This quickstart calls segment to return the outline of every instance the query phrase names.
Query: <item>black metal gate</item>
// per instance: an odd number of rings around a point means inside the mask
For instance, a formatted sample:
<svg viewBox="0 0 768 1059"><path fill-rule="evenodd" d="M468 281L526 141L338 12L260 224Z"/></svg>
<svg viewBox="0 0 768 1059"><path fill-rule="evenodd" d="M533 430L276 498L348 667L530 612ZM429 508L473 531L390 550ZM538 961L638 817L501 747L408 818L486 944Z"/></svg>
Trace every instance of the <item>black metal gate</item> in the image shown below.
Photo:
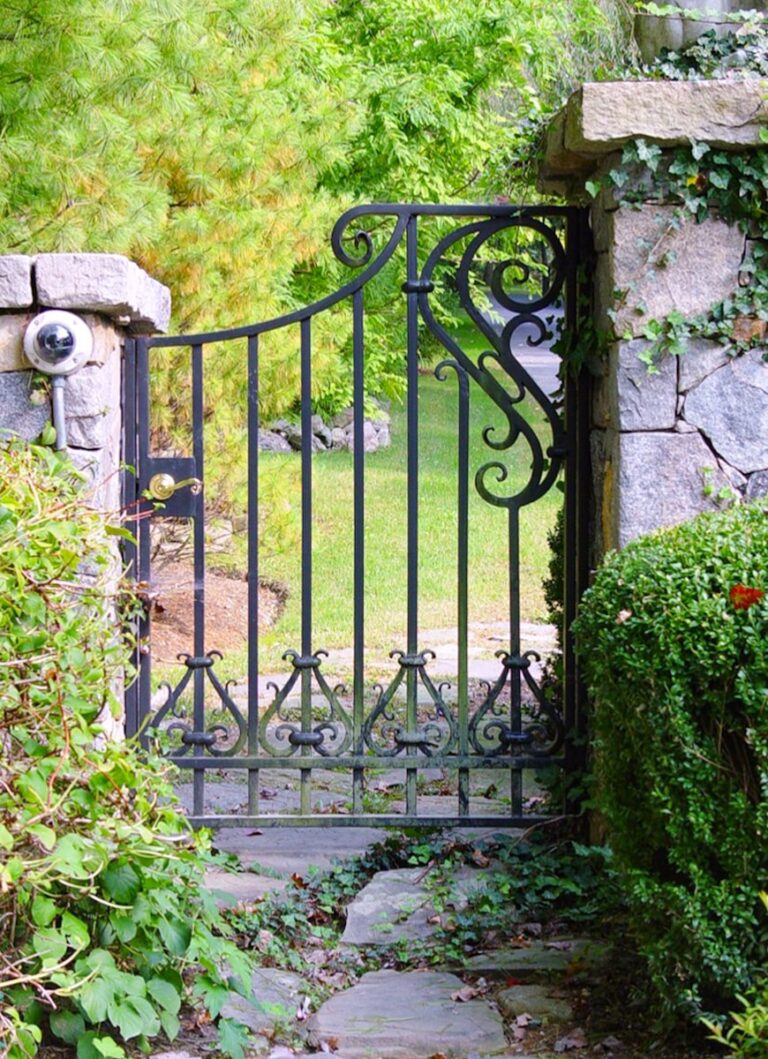
<svg viewBox="0 0 768 1059"><path fill-rule="evenodd" d="M525 789L523 777L554 769L569 772L578 764L582 730L574 656L564 635L562 691L553 698L542 687L537 654L522 641L520 595L520 512L565 481L564 624L567 629L586 576L585 511L579 487L586 473L584 401L577 378L569 376L557 407L520 362L520 348L543 348L557 331L562 345L577 340L588 230L582 210L563 207L373 205L350 209L335 225L331 243L337 260L355 272L347 285L312 305L263 322L224 331L132 340L126 351L125 401L126 415L126 507L135 517L136 544L126 549L135 579L149 602L135 630L138 677L126 692L127 732L155 745L181 768L190 817L198 825L232 826L277 824L396 825L470 823L486 826L525 826L542 819L542 802ZM404 268L406 472L407 561L404 576L405 642L391 644L395 669L378 684L366 676L365 301L373 281L400 261ZM346 304L351 312L353 534L351 687L335 686L326 674L333 664L313 623L313 464L312 421L313 323ZM285 677L272 683L272 702L260 703L259 520L260 447L260 358L267 333L295 328L300 362L300 444L301 605L300 640L284 653ZM204 460L207 386L221 342L243 345L243 387L247 387L247 680L238 687L222 677L215 630L206 630L206 498ZM433 370L456 388L457 479L455 485L455 573L449 588L455 613L456 673L450 684L433 679L431 644L423 641L419 622L420 464L419 411L420 333L443 346L446 358ZM496 661L496 677L472 682L468 656L469 505L472 491L503 512L507 567L490 573L508 583L508 635ZM178 658L179 672L156 688L152 676L153 527L190 526L190 649ZM152 373L159 357L182 356L189 369L190 450L175 452L152 427ZM445 275L452 296L489 346L481 355L467 354L440 310L435 284ZM483 390L502 422L481 431L489 459L470 467L471 402ZM296 777L294 803L271 813L270 776ZM522 487L504 491L509 459L523 448L531 468ZM473 774L504 778L503 797L483 801L471 791ZM342 776L349 794L315 800L320 775ZM442 777L442 800L424 795L423 775ZM388 776L389 800L377 805L371 794L380 776ZM428 254L417 240L427 226L436 227ZM523 411L523 401L534 402L541 425Z"/></svg>

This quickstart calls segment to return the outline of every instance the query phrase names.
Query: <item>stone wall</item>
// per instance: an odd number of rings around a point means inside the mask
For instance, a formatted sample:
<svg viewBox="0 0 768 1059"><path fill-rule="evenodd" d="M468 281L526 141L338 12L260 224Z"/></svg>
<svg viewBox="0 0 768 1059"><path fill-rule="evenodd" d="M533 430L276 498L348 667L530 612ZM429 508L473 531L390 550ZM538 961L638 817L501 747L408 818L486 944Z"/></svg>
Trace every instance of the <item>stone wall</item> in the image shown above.
<svg viewBox="0 0 768 1059"><path fill-rule="evenodd" d="M631 178L635 187L646 190L646 201L626 206L603 189L591 205L595 255L595 314L597 327L607 341L607 350L591 359L594 381L591 414L593 489L592 565L607 551L657 527L674 524L729 502L735 493L750 498L768 494L768 367L760 350L732 357L719 343L693 339L682 356L665 355L652 372L642 358L652 345L642 334L649 320L662 320L675 310L687 318L704 312L750 280L742 268L749 251L747 236L715 217L698 224L692 218L681 221L676 207L658 203L649 171L635 171ZM584 185L620 164L620 146L638 136L669 149L696 140L716 141L722 148L743 150L760 145L760 131L768 120L763 90L757 82L632 83L585 85L551 126L541 183L577 202L587 202Z"/></svg>

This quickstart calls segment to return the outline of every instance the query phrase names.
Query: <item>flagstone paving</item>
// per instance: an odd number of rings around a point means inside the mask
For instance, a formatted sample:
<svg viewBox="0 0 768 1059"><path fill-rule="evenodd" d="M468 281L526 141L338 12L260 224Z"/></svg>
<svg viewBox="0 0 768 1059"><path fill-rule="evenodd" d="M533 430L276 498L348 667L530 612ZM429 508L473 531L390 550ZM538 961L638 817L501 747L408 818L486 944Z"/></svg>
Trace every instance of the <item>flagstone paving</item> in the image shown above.
<svg viewBox="0 0 768 1059"><path fill-rule="evenodd" d="M301 974L265 967L255 971L247 998L232 992L221 1013L245 1024L253 1035L246 1055L271 1059L319 1059L330 1054L339 1059L552 1059L554 1054L585 1056L586 1038L578 1023L580 982L609 955L607 946L591 939L527 936L522 935L452 966L433 969L370 970L358 979L338 972L336 991L322 1003L317 1000L319 987L327 995L329 978L319 977L311 959ZM321 828L283 829L224 829L216 835L217 846L237 855L246 871L211 870L206 881L221 903L251 903L286 885L293 874L306 875L312 864L325 869L333 859L355 856L383 836L375 829L350 828L331 833ZM377 946L425 939L440 922L433 906L437 866L379 871L350 903L336 953L350 968L376 957ZM486 884L500 865L487 861L451 869L448 893L444 877L439 873L441 908L462 909L472 891ZM150 1059L202 1059L201 1051L189 1052L180 1050L154 1054ZM462 828L462 834L489 837L490 832ZM615 1052L600 1045L601 1056L620 1055L621 1045Z"/></svg>
<svg viewBox="0 0 768 1059"><path fill-rule="evenodd" d="M443 1054L449 1059L465 1059L470 1049L484 1056L502 1055L508 1048L501 1015L484 1000L461 1001L455 998L465 984L454 974L426 971L402 972L385 970L366 973L353 988L337 994L327 1001L309 1021L309 1041L316 1047L333 1040L339 1052L349 1059L413 1059Z"/></svg>

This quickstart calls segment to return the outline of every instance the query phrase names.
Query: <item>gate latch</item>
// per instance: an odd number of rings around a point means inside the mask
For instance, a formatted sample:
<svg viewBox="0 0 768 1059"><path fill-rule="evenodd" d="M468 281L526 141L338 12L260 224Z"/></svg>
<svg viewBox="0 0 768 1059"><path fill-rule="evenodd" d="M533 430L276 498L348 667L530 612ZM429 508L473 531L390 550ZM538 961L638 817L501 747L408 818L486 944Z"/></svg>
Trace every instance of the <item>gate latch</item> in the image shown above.
<svg viewBox="0 0 768 1059"><path fill-rule="evenodd" d="M201 480L193 477L177 482L172 475L163 471L152 476L149 483L148 492L153 499L159 501L166 501L177 491L187 486L191 487L190 492L194 495L199 495L203 484Z"/></svg>

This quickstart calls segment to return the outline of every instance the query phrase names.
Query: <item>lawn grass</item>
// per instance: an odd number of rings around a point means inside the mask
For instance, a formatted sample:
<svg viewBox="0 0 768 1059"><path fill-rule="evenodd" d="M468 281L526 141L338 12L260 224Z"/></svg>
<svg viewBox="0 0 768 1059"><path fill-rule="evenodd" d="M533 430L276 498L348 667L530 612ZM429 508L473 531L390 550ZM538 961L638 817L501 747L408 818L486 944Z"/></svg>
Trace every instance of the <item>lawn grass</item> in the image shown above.
<svg viewBox="0 0 768 1059"><path fill-rule="evenodd" d="M419 598L421 628L447 628L456 622L457 489L458 471L457 429L457 384L451 372L444 383L427 374L420 377ZM406 566L406 471L407 433L404 406L392 409L392 446L366 456L366 648L384 651L405 646ZM352 644L353 535L352 512L353 495L352 454L340 452L320 454L313 459L313 613L316 647L339 648ZM470 483L469 608L471 621L502 621L507 613L507 512L487 504ZM546 620L542 587L549 556L546 535L553 523L561 495L556 489L523 514L521 537L521 604L524 620ZM300 638L300 553L295 549L273 558L262 572L289 585L288 605L276 626L262 638L261 668L270 669L284 649L298 646ZM502 427L502 416L482 391L473 387L471 414L470 475L484 462L497 456L482 441L482 428L495 422ZM512 490L527 481L530 457L524 442L507 456ZM287 473L295 464L296 456L265 454L272 467ZM526 408L532 423L542 422L542 414ZM294 497L297 518L299 497Z"/></svg>
<svg viewBox="0 0 768 1059"><path fill-rule="evenodd" d="M455 627L457 615L457 581L458 385L453 371L441 382L425 367L419 379L419 620L422 650L430 645L429 630ZM365 644L369 658L386 660L389 651L406 647L407 527L406 489L407 433L405 404L392 407L392 444L365 457ZM353 644L353 456L347 452L321 452L312 458L313 532L313 648L331 651L330 670L337 672L332 653ZM474 473L485 462L500 459L509 467L509 481L498 490L516 493L529 477L530 453L523 438L507 453L496 453L483 442L483 428L496 425L501 435L506 419L479 387L472 383L470 413L469 576L469 617L471 622L503 622L508 614L507 511L485 503L474 487ZM284 671L283 651L301 646L301 480L298 454L260 453L260 487L262 507L283 508L278 520L281 536L276 545L273 525L267 553L261 556L259 576L287 587L287 606L274 626L260 633L259 666L260 672ZM523 621L545 621L547 616L542 587L550 556L546 537L562 500L558 489L522 512L520 598ZM246 572L248 539L243 528L230 541L228 555L209 554L207 564ZM247 651L224 646L226 660L216 670L223 679L242 680L247 668ZM475 360L486 346L469 322L456 337ZM519 406L547 445L550 439L541 409L526 402ZM160 664L154 670L155 680L169 676ZM245 465L235 471L239 479L245 474ZM245 635L247 615L242 613L242 631Z"/></svg>

